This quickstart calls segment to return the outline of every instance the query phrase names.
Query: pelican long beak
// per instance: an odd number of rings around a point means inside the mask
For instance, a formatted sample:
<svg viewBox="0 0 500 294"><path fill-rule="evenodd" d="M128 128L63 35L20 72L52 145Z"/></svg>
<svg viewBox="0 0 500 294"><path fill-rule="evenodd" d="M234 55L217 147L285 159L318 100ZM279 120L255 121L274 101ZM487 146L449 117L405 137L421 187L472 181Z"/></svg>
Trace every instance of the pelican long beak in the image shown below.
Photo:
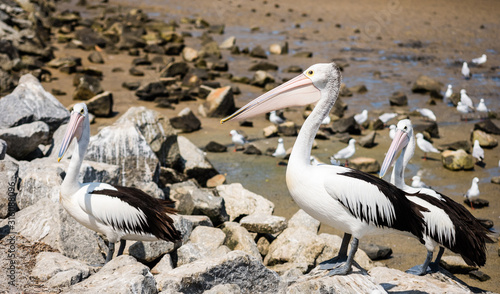
<svg viewBox="0 0 500 294"><path fill-rule="evenodd" d="M256 98L231 115L221 120L221 124L233 119L245 119L259 114L263 114L271 111L294 106L301 106L317 102L321 97L321 92L313 83L311 79L304 74L302 74L275 88Z"/></svg>
<svg viewBox="0 0 500 294"><path fill-rule="evenodd" d="M81 114L76 112L72 112L69 123L60 148L58 156L58 163L62 159L73 138L75 137L79 140L81 137L83 128L83 124L85 117Z"/></svg>
<svg viewBox="0 0 500 294"><path fill-rule="evenodd" d="M407 146L409 139L408 133L399 129L397 129L395 136L390 146L382 165L380 172L380 177L383 177L387 171L389 167L393 164L397 157L396 156L403 148Z"/></svg>

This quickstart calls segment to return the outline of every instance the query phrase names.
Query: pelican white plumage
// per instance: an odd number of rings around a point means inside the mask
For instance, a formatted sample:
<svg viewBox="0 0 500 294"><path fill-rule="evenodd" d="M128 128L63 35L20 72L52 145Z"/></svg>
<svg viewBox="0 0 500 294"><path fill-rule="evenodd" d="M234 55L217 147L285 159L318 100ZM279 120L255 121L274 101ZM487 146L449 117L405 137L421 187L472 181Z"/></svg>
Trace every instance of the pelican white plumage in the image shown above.
<svg viewBox="0 0 500 294"><path fill-rule="evenodd" d="M234 119L243 119L270 111L287 107L307 105L318 102L302 126L295 143L287 166L286 177L287 186L291 195L299 207L318 220L345 232L344 238L338 256L321 264L321 269L329 269L331 275L348 273L352 268L354 256L358 248L359 238L368 235L397 232L416 237L423 243L423 227L424 223L422 213L426 209L409 201L403 191L375 176L345 167L330 165L311 165L310 156L314 139L323 119L328 114L338 97L341 80L340 70L334 63L313 65L296 77L253 100L228 117L220 121L224 122ZM347 255L348 243L353 235L349 256Z"/></svg>
<svg viewBox="0 0 500 294"><path fill-rule="evenodd" d="M425 108L418 108L417 110L422 116L427 118L433 121L436 121L436 117L434 113L429 109Z"/></svg>
<svg viewBox="0 0 500 294"><path fill-rule="evenodd" d="M472 199L478 198L480 194L478 183L480 178L474 177L472 181L471 187L468 189L464 196L464 197L468 199L470 204L471 208L474 209L472 201L474 200Z"/></svg>
<svg viewBox="0 0 500 294"><path fill-rule="evenodd" d="M427 158L427 152L440 153L440 151L433 146L429 141L425 140L425 139L422 133L417 133L416 135L417 141L417 145L421 151L422 150L424 153L424 160L428 159Z"/></svg>
<svg viewBox="0 0 500 294"><path fill-rule="evenodd" d="M438 270L439 262L445 247L458 254L470 265L484 265L486 260L486 249L485 242L490 240L487 231L474 216L461 205L457 203L450 198L431 189L423 187L408 187L404 181L404 171L408 163L413 156L415 149L415 140L413 136L413 128L410 120L406 119L398 122L396 135L389 148L381 168L380 174L382 178L390 166L395 162L391 177L391 182L401 189L409 193L406 197L411 201L426 208L427 212L423 212L425 221L424 244L427 250L427 256L423 264L411 268L407 272L420 275ZM431 264L434 248L440 244L440 249L435 261ZM400 157L395 157L400 150Z"/></svg>
<svg viewBox="0 0 500 294"><path fill-rule="evenodd" d="M269 119L273 124L278 125L283 123L287 120L285 119L279 115L278 115L276 111L271 111L269 117Z"/></svg>
<svg viewBox="0 0 500 294"><path fill-rule="evenodd" d="M480 162L482 162L484 159L484 151L480 145L478 140L475 140L474 143L473 147L472 156L475 158Z"/></svg>
<svg viewBox="0 0 500 294"><path fill-rule="evenodd" d="M245 144L248 143L248 142L244 136L236 131L237 130L232 130L231 129L230 134L232 138L232 142L234 143L234 152L236 152L238 147L239 146L244 147Z"/></svg>
<svg viewBox="0 0 500 294"><path fill-rule="evenodd" d="M483 98L481 98L479 103L476 108L477 111L482 112L488 112L488 110L487 106L486 106Z"/></svg>
<svg viewBox="0 0 500 294"><path fill-rule="evenodd" d="M444 96L444 101L447 102L449 101L453 93L452 86L451 84L448 84L448 86Z"/></svg>
<svg viewBox="0 0 500 294"><path fill-rule="evenodd" d="M391 139L395 139L394 138L396 131L396 125L390 125L389 128L390 129L389 132L389 136Z"/></svg>
<svg viewBox="0 0 500 294"><path fill-rule="evenodd" d="M165 240L175 242L181 241L181 234L174 226L174 222L168 214L174 214L176 210L167 206L173 202L154 198L138 189L111 185L104 183L79 183L78 178L79 171L90 140L90 125L87 107L83 102L74 105L70 120L58 156L58 162L62 159L73 138L77 139L77 143L61 186L60 203L73 218L86 227L104 235L109 240L109 245L106 262L112 259L116 242L120 241L120 246L117 254L122 255L127 240L148 241Z"/></svg>
<svg viewBox="0 0 500 294"><path fill-rule="evenodd" d="M355 145L356 141L355 139L350 139L348 143L348 146L340 150L331 157L335 160L343 159L347 160L345 165L347 168L348 164L348 159L354 155L356 151Z"/></svg>
<svg viewBox="0 0 500 294"><path fill-rule="evenodd" d="M468 66L467 62L463 62L463 65L461 71L462 75L467 79L469 79L471 76L470 70Z"/></svg>
<svg viewBox="0 0 500 294"><path fill-rule="evenodd" d="M486 54L482 54L482 56L477 58L472 59L471 62L477 65L479 65L483 64L487 61L487 57Z"/></svg>
<svg viewBox="0 0 500 294"><path fill-rule="evenodd" d="M364 123L368 118L368 110L364 109L361 113L354 115L354 118L356 122L360 125Z"/></svg>
<svg viewBox="0 0 500 294"><path fill-rule="evenodd" d="M277 147L275 151L272 155L274 157L280 158L284 158L286 155L286 150L284 146L284 142L282 138L279 138Z"/></svg>
<svg viewBox="0 0 500 294"><path fill-rule="evenodd" d="M465 89L461 89L460 91L461 99L460 97L460 102L465 105L472 109L474 109L474 106L472 100L467 94Z"/></svg>

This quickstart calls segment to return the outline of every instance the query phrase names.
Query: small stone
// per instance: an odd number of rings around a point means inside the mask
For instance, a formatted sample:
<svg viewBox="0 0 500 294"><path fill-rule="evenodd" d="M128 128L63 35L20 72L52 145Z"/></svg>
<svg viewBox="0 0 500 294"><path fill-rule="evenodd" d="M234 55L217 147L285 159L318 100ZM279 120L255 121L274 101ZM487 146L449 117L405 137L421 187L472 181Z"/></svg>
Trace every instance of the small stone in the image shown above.
<svg viewBox="0 0 500 294"><path fill-rule="evenodd" d="M478 280L482 282L490 280L491 278L490 276L486 274L481 271L477 270L476 270L469 272L469 278L470 276L473 280L474 279Z"/></svg>
<svg viewBox="0 0 500 294"><path fill-rule="evenodd" d="M264 214L252 214L241 219L240 222L241 226L245 228L250 232L265 234L277 234L282 232L287 226L287 220L283 217L276 216Z"/></svg>
<svg viewBox="0 0 500 294"><path fill-rule="evenodd" d="M251 82L249 83L252 85L263 88L268 84L271 84L275 82L275 78L272 75L265 71L259 70L255 72Z"/></svg>
<svg viewBox="0 0 500 294"><path fill-rule="evenodd" d="M258 260L262 261L262 257L253 238L249 232L243 227L239 224L234 222L224 222L222 230L226 235L224 242L224 244L232 250L240 250L245 252L256 258Z"/></svg>
<svg viewBox="0 0 500 294"><path fill-rule="evenodd" d="M279 44L276 43L271 45L269 50L271 54L280 55L288 54L288 42L284 41L286 42Z"/></svg>
<svg viewBox="0 0 500 294"><path fill-rule="evenodd" d="M253 57L264 59L267 59L267 55L265 50L259 45L258 45L250 51L250 56Z"/></svg>
<svg viewBox="0 0 500 294"><path fill-rule="evenodd" d="M342 133L347 132L352 135L360 135L361 133L361 129L359 125L357 123L354 118L354 116L351 116L347 118L342 118L332 123L332 130L336 133Z"/></svg>
<svg viewBox="0 0 500 294"><path fill-rule="evenodd" d="M132 81L128 82L123 82L121 86L129 90L135 90L139 88L141 84L139 81Z"/></svg>
<svg viewBox="0 0 500 294"><path fill-rule="evenodd" d="M251 144L249 144L245 146L245 150L243 152L244 154L257 155L262 155L262 151L259 150L255 145L250 143Z"/></svg>
<svg viewBox="0 0 500 294"><path fill-rule="evenodd" d="M288 67L283 70L283 72L290 73L302 73L303 71L303 70L300 66L292 65Z"/></svg>
<svg viewBox="0 0 500 294"><path fill-rule="evenodd" d="M278 125L278 133L282 134L284 136L296 136L297 134L297 127L293 121L287 121Z"/></svg>
<svg viewBox="0 0 500 294"><path fill-rule="evenodd" d="M462 141L458 141L446 144L440 145L439 148L443 150L455 150L462 149L468 152L471 150L471 145L469 141L465 140L460 140Z"/></svg>
<svg viewBox="0 0 500 294"><path fill-rule="evenodd" d="M272 63L264 61L262 61L252 65L249 69L249 71L256 71L261 70L266 71L271 70L275 71L278 70L278 66Z"/></svg>
<svg viewBox="0 0 500 294"><path fill-rule="evenodd" d="M236 37L234 36L230 36L230 37L223 41L219 46L220 49L232 49L236 42Z"/></svg>
<svg viewBox="0 0 500 294"><path fill-rule="evenodd" d="M389 101L391 106L407 106L408 104L408 99L405 93L401 92L394 92L390 98L389 96Z"/></svg>
<svg viewBox="0 0 500 294"><path fill-rule="evenodd" d="M472 208L477 209L490 206L489 205L489 201L485 199L476 198L471 201L470 200L466 198L465 200L464 198L464 203L468 206Z"/></svg>
<svg viewBox="0 0 500 294"><path fill-rule="evenodd" d="M375 142L376 133L377 132L373 131L368 134L362 137L358 140L359 145L365 148L371 148L377 145Z"/></svg>
<svg viewBox="0 0 500 294"><path fill-rule="evenodd" d="M452 273L456 273L465 274L478 269L477 268L477 267L467 265L460 256L443 256L440 263L441 266Z"/></svg>
<svg viewBox="0 0 500 294"><path fill-rule="evenodd" d="M392 254L392 249L389 247L381 245L379 245L371 243L368 244L361 242L359 248L365 252L371 260L379 260L388 259Z"/></svg>
<svg viewBox="0 0 500 294"><path fill-rule="evenodd" d="M311 58L313 55L313 53L309 51L301 51L303 52L298 52L293 55L293 57L300 58Z"/></svg>
<svg viewBox="0 0 500 294"><path fill-rule="evenodd" d="M269 126L264 128L263 130L263 134L265 138L268 138L273 137L278 135L278 127L275 125L269 125Z"/></svg>
<svg viewBox="0 0 500 294"><path fill-rule="evenodd" d="M500 176L495 176L497 177L492 177L491 179L491 183L498 184L500 184Z"/></svg>
<svg viewBox="0 0 500 294"><path fill-rule="evenodd" d="M205 147L204 149L208 152L212 152L216 153L225 152L227 151L227 146L226 146L214 141L210 141Z"/></svg>
<svg viewBox="0 0 500 294"><path fill-rule="evenodd" d="M88 55L88 59L91 63L102 64L104 63L104 60L102 56L99 52L95 51L93 51Z"/></svg>
<svg viewBox="0 0 500 294"><path fill-rule="evenodd" d="M129 74L133 76L144 76L144 72L140 70L135 67L131 67L129 70Z"/></svg>
<svg viewBox="0 0 500 294"><path fill-rule="evenodd" d="M218 174L213 177L209 179L208 179L206 184L207 188L213 188L220 185L224 184L226 180L226 178L224 175L220 174Z"/></svg>
<svg viewBox="0 0 500 294"><path fill-rule="evenodd" d="M113 94L110 92L106 91L93 97L86 102L87 106L89 112L93 114L97 117L108 117L112 115L113 113Z"/></svg>
<svg viewBox="0 0 500 294"><path fill-rule="evenodd" d="M421 74L413 84L412 87L412 92L417 93L422 93L435 92L439 93L444 86L442 83L430 77Z"/></svg>
<svg viewBox="0 0 500 294"><path fill-rule="evenodd" d="M362 84L363 85L359 85L347 88L350 89L348 90L354 93L363 94L367 92L368 92L368 90L366 86Z"/></svg>
<svg viewBox="0 0 500 294"><path fill-rule="evenodd" d="M230 86L224 87L212 90L206 99L207 101L200 105L199 110L198 108L200 114L205 117L224 117L233 113L236 109L235 105L232 91Z"/></svg>
<svg viewBox="0 0 500 294"><path fill-rule="evenodd" d="M170 121L171 125L176 129L180 129L182 132L189 133L201 129L201 122L188 107L186 107L180 112L179 112L178 116L171 118Z"/></svg>
<svg viewBox="0 0 500 294"><path fill-rule="evenodd" d="M379 162L375 159L374 158L362 157L356 157L358 158L351 159L349 162L350 167L368 173L376 173L380 170L380 166Z"/></svg>

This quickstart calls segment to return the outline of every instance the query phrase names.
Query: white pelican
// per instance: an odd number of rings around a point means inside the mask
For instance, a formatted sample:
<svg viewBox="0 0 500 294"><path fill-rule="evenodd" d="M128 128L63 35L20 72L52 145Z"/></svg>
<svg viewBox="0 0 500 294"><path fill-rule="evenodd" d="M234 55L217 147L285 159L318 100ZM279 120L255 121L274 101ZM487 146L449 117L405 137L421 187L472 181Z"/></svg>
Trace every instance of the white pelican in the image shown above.
<svg viewBox="0 0 500 294"><path fill-rule="evenodd" d="M477 58L475 58L471 60L473 64L479 65L483 64L487 61L487 57L486 54L482 54L482 56Z"/></svg>
<svg viewBox="0 0 500 294"><path fill-rule="evenodd" d="M394 125L390 125L389 128L390 129L389 132L389 136L391 139L395 139L394 138L396 131L396 125L392 124Z"/></svg>
<svg viewBox="0 0 500 294"><path fill-rule="evenodd" d="M236 131L237 130L232 130L231 129L230 134L232 138L232 142L234 143L234 152L238 151L237 150L237 147L240 146L244 148L244 145L248 142L244 136Z"/></svg>
<svg viewBox="0 0 500 294"><path fill-rule="evenodd" d="M465 89L461 89L460 92L461 97L460 100L461 103L468 106L469 108L474 109L474 106L472 100L467 94Z"/></svg>
<svg viewBox="0 0 500 294"><path fill-rule="evenodd" d="M482 112L488 112L488 108L486 106L483 98L481 98L479 103L476 108L477 111Z"/></svg>
<svg viewBox="0 0 500 294"><path fill-rule="evenodd" d="M331 157L336 161L340 159L345 159L346 161L345 165L347 168L348 164L348 159L354 155L356 150L355 147L356 140L354 139L350 139L348 143L348 146L340 150Z"/></svg>
<svg viewBox="0 0 500 294"><path fill-rule="evenodd" d="M478 160L480 162L482 162L484 159L484 151L481 147L478 140L475 140L474 143L472 154L472 156Z"/></svg>
<svg viewBox="0 0 500 294"><path fill-rule="evenodd" d="M416 175L412 177L412 182L411 187L418 188L429 188L423 181L422 183L420 176Z"/></svg>
<svg viewBox="0 0 500 294"><path fill-rule="evenodd" d="M340 69L333 63L313 65L296 77L253 100L228 117L222 119L221 123L234 119L243 119L281 108L306 105L318 102L303 124L293 147L286 171L286 183L291 195L299 207L315 218L322 222L345 232L344 238L338 256L321 264L321 269L331 269L329 275L346 274L351 270L354 256L358 248L359 238L368 235L397 232L416 237L423 243L423 213L426 209L409 201L403 191L375 176L345 167L330 165L311 165L310 157L314 139L323 119L328 114L338 97L341 80ZM349 255L347 255L348 242L354 236Z"/></svg>
<svg viewBox="0 0 500 294"><path fill-rule="evenodd" d="M269 117L269 119L273 124L278 125L285 122L287 120L285 119L279 115L278 115L276 111L271 111Z"/></svg>
<svg viewBox="0 0 500 294"><path fill-rule="evenodd" d="M284 143L282 138L279 138L277 147L275 151L272 155L274 157L280 158L284 158L286 155L286 150L284 146Z"/></svg>
<svg viewBox="0 0 500 294"><path fill-rule="evenodd" d="M366 109L361 112L361 113L354 115L354 118L356 122L360 125L364 123L368 118L368 111Z"/></svg>
<svg viewBox="0 0 500 294"><path fill-rule="evenodd" d="M90 140L90 125L87 107L83 102L74 105L70 120L58 156L58 162L62 159L73 138L78 142L73 153L64 179L61 186L60 203L73 218L86 227L102 234L108 239L109 245L106 262L112 259L116 242L120 241L120 246L117 254L121 256L127 240L146 241L155 241L161 239L174 242L180 241L182 235L174 226L174 222L168 214L174 214L176 210L167 206L171 201L157 199L150 196L139 189L127 187L115 186L104 183L78 183L78 177L79 171Z"/></svg>
<svg viewBox="0 0 500 294"><path fill-rule="evenodd" d="M420 108L416 110L422 115L422 116L427 118L433 121L436 121L436 117L434 113L429 109L425 108Z"/></svg>
<svg viewBox="0 0 500 294"><path fill-rule="evenodd" d="M392 119L397 116L397 113L385 113L383 114L378 117L379 119L380 120L385 124Z"/></svg>
<svg viewBox="0 0 500 294"><path fill-rule="evenodd" d="M417 141L417 145L424 153L424 160L428 159L427 158L427 152L440 153L440 151L433 146L429 141L425 140L423 134L421 133L417 133L416 135Z"/></svg>
<svg viewBox="0 0 500 294"><path fill-rule="evenodd" d="M448 84L448 86L444 96L444 101L447 102L449 101L453 93L452 86L451 84Z"/></svg>
<svg viewBox="0 0 500 294"><path fill-rule="evenodd" d="M425 219L424 244L427 250L427 257L423 264L411 268L406 272L421 275L438 270L439 262L445 247L456 253L460 254L467 264L481 266L485 264L486 258L486 249L485 242L490 239L487 235L488 231L465 208L448 197L428 188L416 188L407 186L404 181L404 171L408 163L413 156L415 149L415 142L411 120L406 119L399 122L396 135L390 146L383 163L380 173L381 177L385 174L390 165L396 161L391 175L391 183L408 193L406 197L411 201L427 209L423 214ZM440 249L435 261L431 264L434 248L440 244ZM396 159L396 154L401 151L400 156Z"/></svg>
<svg viewBox="0 0 500 294"><path fill-rule="evenodd" d="M470 70L468 66L467 62L463 62L463 65L461 71L462 75L467 79L469 79L471 76Z"/></svg>
<svg viewBox="0 0 500 294"><path fill-rule="evenodd" d="M464 196L464 197L468 199L470 204L471 208L474 209L471 198L479 198L477 197L481 194L480 193L478 185L479 179L476 177L474 177L472 181L471 187L469 188Z"/></svg>

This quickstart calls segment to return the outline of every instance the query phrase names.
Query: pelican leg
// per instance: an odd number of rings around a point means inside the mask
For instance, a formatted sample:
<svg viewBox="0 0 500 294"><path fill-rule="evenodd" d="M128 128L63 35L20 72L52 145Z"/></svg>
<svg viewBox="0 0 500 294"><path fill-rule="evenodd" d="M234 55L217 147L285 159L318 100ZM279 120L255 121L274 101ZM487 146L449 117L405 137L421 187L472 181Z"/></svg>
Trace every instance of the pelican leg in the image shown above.
<svg viewBox="0 0 500 294"><path fill-rule="evenodd" d="M111 242L107 242L109 243L108 246L108 251L106 257L105 264L109 262L112 258L115 250L115 243Z"/></svg>
<svg viewBox="0 0 500 294"><path fill-rule="evenodd" d="M358 267L361 268L358 264L354 262L354 257L357 250L358 249L359 241L357 238L353 238L353 240L351 243L351 249L345 263L339 267L332 269L328 274L328 276L337 275L345 275L349 273L349 271L351 271L353 263Z"/></svg>
<svg viewBox="0 0 500 294"><path fill-rule="evenodd" d="M406 273L422 276L428 273L432 272L433 271L429 268L428 268L433 256L433 252L432 251L428 251L427 254L427 256L423 264L421 265L417 265L407 270Z"/></svg>
<svg viewBox="0 0 500 294"><path fill-rule="evenodd" d="M439 264L442 256L444 252L445 248L440 246L439 249L439 251L434 262L431 262L429 266L431 268L431 272L438 272L439 270Z"/></svg>
<svg viewBox="0 0 500 294"><path fill-rule="evenodd" d="M117 255L118 256L122 255L125 247L126 245L126 240L120 240L120 245Z"/></svg>
<svg viewBox="0 0 500 294"><path fill-rule="evenodd" d="M350 241L352 235L351 234L345 233L337 256L331 259L324 261L320 263L320 269L323 270L330 270L338 267L342 264L347 260L347 255L348 245Z"/></svg>

